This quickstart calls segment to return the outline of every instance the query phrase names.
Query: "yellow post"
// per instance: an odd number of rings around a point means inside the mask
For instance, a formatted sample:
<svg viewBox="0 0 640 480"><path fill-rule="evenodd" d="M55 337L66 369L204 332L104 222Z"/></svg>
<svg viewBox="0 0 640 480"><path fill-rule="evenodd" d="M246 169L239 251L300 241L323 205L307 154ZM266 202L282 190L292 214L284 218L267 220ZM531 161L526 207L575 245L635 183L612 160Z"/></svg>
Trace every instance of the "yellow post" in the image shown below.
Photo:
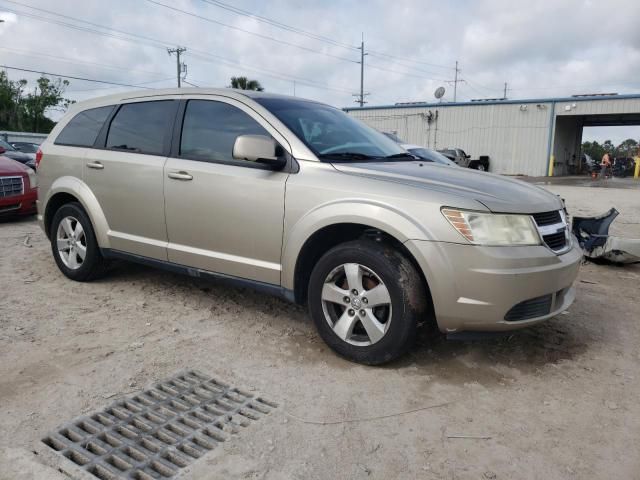
<svg viewBox="0 0 640 480"><path fill-rule="evenodd" d="M554 167L555 157L554 155L551 155L549 164L548 175L549 177L553 176L553 171Z"/></svg>
<svg viewBox="0 0 640 480"><path fill-rule="evenodd" d="M640 155L634 158L635 162L635 168L634 175L634 179L638 179L640 176Z"/></svg>

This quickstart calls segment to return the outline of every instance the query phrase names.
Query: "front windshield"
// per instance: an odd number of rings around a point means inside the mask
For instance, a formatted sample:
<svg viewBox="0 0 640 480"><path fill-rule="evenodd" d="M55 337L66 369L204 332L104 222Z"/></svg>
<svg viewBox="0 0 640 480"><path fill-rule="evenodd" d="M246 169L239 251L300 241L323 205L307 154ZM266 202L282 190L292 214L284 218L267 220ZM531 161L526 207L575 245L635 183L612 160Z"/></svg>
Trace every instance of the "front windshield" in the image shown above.
<svg viewBox="0 0 640 480"><path fill-rule="evenodd" d="M440 153L426 148L409 148L408 151L413 154L422 159L425 160L441 164L452 166L458 165Z"/></svg>
<svg viewBox="0 0 640 480"><path fill-rule="evenodd" d="M321 159L330 161L341 160L355 160L378 159L393 156L408 157L405 150L384 135L338 109L325 105L309 101L274 98L256 98L255 100L271 112L281 121L317 156Z"/></svg>

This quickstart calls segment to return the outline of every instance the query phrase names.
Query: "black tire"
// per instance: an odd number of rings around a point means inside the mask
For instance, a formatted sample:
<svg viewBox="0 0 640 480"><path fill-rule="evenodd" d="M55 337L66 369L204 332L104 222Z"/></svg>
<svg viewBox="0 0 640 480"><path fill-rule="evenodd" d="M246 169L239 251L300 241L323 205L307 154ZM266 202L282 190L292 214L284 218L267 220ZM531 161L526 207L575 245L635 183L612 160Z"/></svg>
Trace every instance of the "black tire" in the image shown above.
<svg viewBox="0 0 640 480"><path fill-rule="evenodd" d="M312 271L308 289L308 305L311 316L323 340L338 354L354 362L370 365L377 365L389 362L405 353L412 345L415 340L418 323L425 319L427 312L427 292L420 276L413 264L407 258L391 245L370 240L355 240L336 246L321 257ZM325 280L336 268L348 263L356 263L373 271L386 286L391 300L391 313L388 328L380 340L365 346L354 345L337 336L325 315L322 300L322 292Z"/></svg>
<svg viewBox="0 0 640 480"><path fill-rule="evenodd" d="M79 202L73 202L62 205L55 213L51 223L50 236L50 240L52 252L57 265L63 274L71 280L82 282L89 281L99 277L105 272L107 263L101 254L90 219ZM61 221L67 217L73 217L80 223L84 232L84 237L86 245L86 255L78 269L70 269L63 261L57 247L57 232Z"/></svg>

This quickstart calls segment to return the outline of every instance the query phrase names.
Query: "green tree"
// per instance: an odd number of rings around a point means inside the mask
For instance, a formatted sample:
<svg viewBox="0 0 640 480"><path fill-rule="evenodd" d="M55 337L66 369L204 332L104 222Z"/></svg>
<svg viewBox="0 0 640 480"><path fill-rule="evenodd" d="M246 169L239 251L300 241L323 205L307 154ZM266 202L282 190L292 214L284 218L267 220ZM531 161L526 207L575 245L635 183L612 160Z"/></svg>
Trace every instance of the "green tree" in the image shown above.
<svg viewBox="0 0 640 480"><path fill-rule="evenodd" d="M0 71L0 129L7 130L15 130L17 125L19 125L19 106L27 80L10 81L5 71Z"/></svg>
<svg viewBox="0 0 640 480"><path fill-rule="evenodd" d="M263 91L264 89L258 80L249 80L247 77L242 76L238 77L231 77L231 83L230 88L246 90Z"/></svg>
<svg viewBox="0 0 640 480"><path fill-rule="evenodd" d="M30 91L26 80L10 81L5 72L0 72L0 129L19 131L27 131L39 133L49 133L55 124L46 114L52 111L57 110L64 111L73 102L63 97L65 90L69 85L69 81L58 79L53 80L42 76L36 82L36 86Z"/></svg>
<svg viewBox="0 0 640 480"><path fill-rule="evenodd" d="M596 141L591 142L587 141L588 142L583 142L582 147L582 152L588 155L593 159L599 162L605 152L605 150L602 145L601 145Z"/></svg>
<svg viewBox="0 0 640 480"><path fill-rule="evenodd" d="M608 139L603 142L602 146L603 150L613 156L615 153L616 148L615 147L610 139Z"/></svg>
<svg viewBox="0 0 640 480"><path fill-rule="evenodd" d="M638 147L639 145L637 141L630 138L625 140L617 147L616 152L616 156L621 157L632 157L636 155L638 151Z"/></svg>

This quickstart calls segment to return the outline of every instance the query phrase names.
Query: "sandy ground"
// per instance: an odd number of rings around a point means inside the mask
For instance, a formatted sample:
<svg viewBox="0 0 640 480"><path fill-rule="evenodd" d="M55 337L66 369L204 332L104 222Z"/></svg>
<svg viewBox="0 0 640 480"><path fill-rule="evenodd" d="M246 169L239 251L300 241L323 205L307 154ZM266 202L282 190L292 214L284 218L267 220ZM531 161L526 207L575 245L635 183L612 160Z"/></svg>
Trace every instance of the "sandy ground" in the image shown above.
<svg viewBox="0 0 640 480"><path fill-rule="evenodd" d="M105 279L87 284L72 283L60 274L51 257L48 241L32 219L0 222L0 479L66 479L65 475L41 464L31 452L45 434L68 420L104 407L119 397L187 368L194 368L234 385L255 390L281 407L184 470L184 478L301 479L577 479L640 478L640 266L622 267L585 264L580 272L577 300L570 310L545 324L498 340L463 343L446 341L423 332L415 349L405 358L382 368L362 367L337 358L319 338L302 308L255 293L128 264L117 265ZM640 237L640 189L590 188L556 185L547 187L566 198L570 210L577 214L597 214L614 205L623 213L615 225L615 232ZM324 426L309 422L344 422Z"/></svg>

